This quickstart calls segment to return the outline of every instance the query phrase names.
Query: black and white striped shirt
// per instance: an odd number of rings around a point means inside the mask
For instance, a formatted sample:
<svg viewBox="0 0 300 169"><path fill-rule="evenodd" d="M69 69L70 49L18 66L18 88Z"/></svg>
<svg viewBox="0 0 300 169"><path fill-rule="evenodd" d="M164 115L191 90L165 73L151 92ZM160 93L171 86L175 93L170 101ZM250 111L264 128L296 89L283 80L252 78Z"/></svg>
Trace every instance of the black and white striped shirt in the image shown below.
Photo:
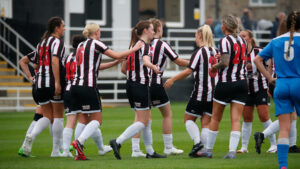
<svg viewBox="0 0 300 169"><path fill-rule="evenodd" d="M217 59L215 56L218 52L215 48L209 47L201 47L197 49L196 49L191 58L188 67L193 70L193 73L195 81L194 88L191 97L194 98L199 101L204 101L211 102L213 98L213 92L215 88L215 86L218 80L218 78L217 74L212 74L211 75L210 70L213 65L217 63Z"/></svg>
<svg viewBox="0 0 300 169"><path fill-rule="evenodd" d="M169 44L165 42L158 39L154 39L151 44L150 51L151 49L152 64L156 65L157 63L159 67L159 69L162 73L165 69L166 65L166 59L168 58L173 61L177 59L178 57L178 56L174 51L169 45ZM157 84L161 84L162 82L161 78L163 74L156 74L152 69L151 73L151 77L152 83Z"/></svg>
<svg viewBox="0 0 300 169"><path fill-rule="evenodd" d="M102 55L108 48L105 44L98 40L88 39L85 41L80 43L77 48L76 53L76 72L74 76L74 81L73 79L72 85L80 86L97 87L96 83L98 76L98 71L101 61Z"/></svg>
<svg viewBox="0 0 300 169"><path fill-rule="evenodd" d="M221 55L224 54L229 54L230 58L229 66L219 71L219 80L222 82L233 82L241 80L246 79L246 73L247 75L246 68L246 52L247 46L245 40L239 36L235 37L232 35L228 35L220 40L220 51Z"/></svg>
<svg viewBox="0 0 300 169"><path fill-rule="evenodd" d="M69 91L70 90L72 81L73 81L76 70L76 51L75 51L71 53L64 58L62 63L63 63L64 68L66 73L66 86L65 91Z"/></svg>
<svg viewBox="0 0 300 169"><path fill-rule="evenodd" d="M60 61L63 58L65 50L64 43L63 41L53 36L48 37L50 38L45 39L40 43L37 46L36 56L38 57L37 60L39 67L39 69L37 75L37 81L36 79L37 84L37 88L43 88L54 87L55 82L53 73L52 68L52 57L59 57ZM64 76L61 71L60 72L61 76L65 77ZM61 62L59 62L60 64L60 68L62 67Z"/></svg>
<svg viewBox="0 0 300 169"><path fill-rule="evenodd" d="M249 91L250 93L254 93L259 91L264 90L268 88L267 80L266 79L260 71L259 73L259 71L254 63L255 56L259 53L262 49L258 47L253 47L251 51L247 56L247 62L250 62L251 64L251 69L247 69L248 73L248 81ZM265 63L264 61L264 65L266 65Z"/></svg>
<svg viewBox="0 0 300 169"><path fill-rule="evenodd" d="M150 71L143 63L143 56L147 55L148 56L150 57L150 47L148 44L144 43L144 46L137 51L130 54L127 58L127 79L131 81L137 82L141 84L144 84L149 85L149 80L150 74L149 76Z"/></svg>

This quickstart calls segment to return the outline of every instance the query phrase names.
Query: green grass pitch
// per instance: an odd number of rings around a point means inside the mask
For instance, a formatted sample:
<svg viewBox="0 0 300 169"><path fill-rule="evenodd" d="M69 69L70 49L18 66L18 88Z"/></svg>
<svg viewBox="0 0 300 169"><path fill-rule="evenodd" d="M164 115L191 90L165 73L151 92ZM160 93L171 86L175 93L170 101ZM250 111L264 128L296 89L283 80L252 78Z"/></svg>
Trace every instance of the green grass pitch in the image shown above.
<svg viewBox="0 0 300 169"><path fill-rule="evenodd" d="M253 135L254 131L263 131L263 125L258 119L257 113L255 112L252 134L248 148L249 154L237 154L237 158L232 160L223 159L224 155L228 152L230 131L231 127L230 122L229 106L225 110L222 121L220 125L220 130L215 145L212 159L202 158L189 158L188 154L192 147L192 141L186 131L183 119L186 103L172 103L173 117L173 133L174 145L179 148L184 150L184 154L176 156L169 156L165 159L131 158L131 140L127 140L122 146L121 151L122 160L116 160L112 152L102 156L98 156L96 146L91 138L85 143L85 153L90 160L86 161L75 161L71 158L50 158L50 154L52 149L52 139L49 133L49 129L42 132L37 138L33 145L32 154L37 157L32 158L18 157L17 152L23 141L27 129L33 117L33 112L19 113L15 112L5 113L0 113L0 168L10 169L11 168L48 168L77 169L90 168L117 169L144 169L148 168L157 169L163 169L170 168L174 169L181 168L185 168L189 169L196 168L260 168L265 169L278 167L276 154L267 154L266 151L269 147L269 142L267 138L262 147L262 153L260 156L255 152ZM109 140L117 137L133 122L134 112L128 107L117 107L115 108L104 108L103 113L103 124L100 128L103 135L104 143L108 144ZM159 153L163 153L163 142L161 126L162 120L160 112L155 107L152 111L153 148ZM300 154L289 154L289 168L300 168ZM297 125L298 131L297 145L300 145L300 123L298 119ZM274 112L274 105L272 102L270 118L275 121ZM145 152L143 144L141 141L141 149ZM196 123L200 125L199 119Z"/></svg>

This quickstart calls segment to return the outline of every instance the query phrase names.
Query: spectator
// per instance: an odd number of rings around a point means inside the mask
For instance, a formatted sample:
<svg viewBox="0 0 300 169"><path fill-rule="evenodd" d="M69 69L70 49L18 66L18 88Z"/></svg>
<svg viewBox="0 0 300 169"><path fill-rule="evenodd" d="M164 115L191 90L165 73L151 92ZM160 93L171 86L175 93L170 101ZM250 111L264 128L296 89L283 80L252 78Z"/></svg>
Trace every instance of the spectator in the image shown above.
<svg viewBox="0 0 300 169"><path fill-rule="evenodd" d="M286 18L286 14L284 12L280 12L276 15L278 16L276 17L272 28L271 33L272 38L276 37L278 28L281 21L285 20Z"/></svg>
<svg viewBox="0 0 300 169"><path fill-rule="evenodd" d="M250 12L248 8L245 8L243 12L243 15L241 19L242 23L242 24L245 29L252 30L252 21L250 19Z"/></svg>
<svg viewBox="0 0 300 169"><path fill-rule="evenodd" d="M221 23L222 22L218 21L214 28L214 34L216 38L220 38L224 37L224 33L223 35L221 27Z"/></svg>
<svg viewBox="0 0 300 169"><path fill-rule="evenodd" d="M209 16L209 17L206 18L205 24L210 26L211 30L214 30L213 18Z"/></svg>

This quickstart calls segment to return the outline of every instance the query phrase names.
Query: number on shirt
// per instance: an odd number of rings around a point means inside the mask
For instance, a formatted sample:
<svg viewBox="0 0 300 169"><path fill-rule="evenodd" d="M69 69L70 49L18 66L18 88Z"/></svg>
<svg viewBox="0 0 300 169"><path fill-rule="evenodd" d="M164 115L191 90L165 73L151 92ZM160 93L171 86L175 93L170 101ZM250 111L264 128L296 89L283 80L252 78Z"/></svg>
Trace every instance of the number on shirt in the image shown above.
<svg viewBox="0 0 300 169"><path fill-rule="evenodd" d="M85 47L81 46L77 49L76 56L76 60L77 66L80 66L82 63L83 62L84 48Z"/></svg>
<svg viewBox="0 0 300 169"><path fill-rule="evenodd" d="M73 60L73 62L67 62L66 65L66 72L67 80L73 80L74 75L76 70L76 64Z"/></svg>
<svg viewBox="0 0 300 169"><path fill-rule="evenodd" d="M43 48L45 47L41 47L39 48L40 52L38 53L40 53L39 57L40 55L39 60L39 65L41 66L45 65L43 66L49 66L50 62L49 59L50 61L49 52L49 47L47 46L48 47Z"/></svg>
<svg viewBox="0 0 300 169"><path fill-rule="evenodd" d="M284 55L284 59L287 61L292 61L294 58L294 49L292 45L294 44L294 41L291 42L291 47L290 45L289 54L287 58L286 56L286 52L288 52L289 41L285 41L284 48L284 53L285 51Z"/></svg>
<svg viewBox="0 0 300 169"><path fill-rule="evenodd" d="M209 59L210 68L209 69L209 76L213 78L217 75L217 72L212 73L211 71L210 71L212 66L217 63L217 59L213 56L212 55Z"/></svg>
<svg viewBox="0 0 300 169"><path fill-rule="evenodd" d="M233 64L240 64L241 61L246 61L246 48L245 44L242 44L242 50L240 46L240 44L239 46L236 42L233 47L233 49L235 53L234 59L233 60ZM240 54L241 50L242 52L241 59L239 58Z"/></svg>

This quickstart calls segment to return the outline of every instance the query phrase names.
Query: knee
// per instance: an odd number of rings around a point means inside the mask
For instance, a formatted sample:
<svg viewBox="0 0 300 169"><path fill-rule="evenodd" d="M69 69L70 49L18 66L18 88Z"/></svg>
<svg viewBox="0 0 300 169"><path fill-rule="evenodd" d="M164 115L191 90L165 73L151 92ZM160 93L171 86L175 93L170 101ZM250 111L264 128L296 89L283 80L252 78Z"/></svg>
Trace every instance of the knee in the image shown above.
<svg viewBox="0 0 300 169"><path fill-rule="evenodd" d="M166 112L162 112L162 115L164 119L172 119L172 112L170 111L164 111Z"/></svg>

